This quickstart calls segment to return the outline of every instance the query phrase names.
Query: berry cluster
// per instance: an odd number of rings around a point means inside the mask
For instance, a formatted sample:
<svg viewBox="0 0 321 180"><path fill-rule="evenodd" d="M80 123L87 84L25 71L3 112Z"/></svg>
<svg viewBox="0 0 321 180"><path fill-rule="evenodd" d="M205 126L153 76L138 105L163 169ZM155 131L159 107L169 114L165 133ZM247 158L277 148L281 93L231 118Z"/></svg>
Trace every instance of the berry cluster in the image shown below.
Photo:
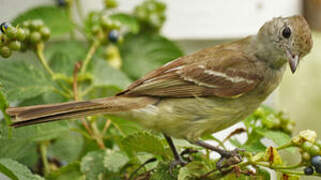
<svg viewBox="0 0 321 180"><path fill-rule="evenodd" d="M92 24L91 31L92 35L96 37L99 36L103 37L101 42L104 44L105 44L108 42L116 43L119 42L122 37L121 37L120 33L120 29L121 25L119 21L112 20L108 15L104 15L100 16L99 14L93 14L91 17ZM95 19L98 19L98 21L95 21Z"/></svg>
<svg viewBox="0 0 321 180"><path fill-rule="evenodd" d="M157 0L147 0L135 8L134 13L137 18L144 23L148 24L158 30L161 28L164 23L166 19L165 13L166 7L166 6L164 3L156 1Z"/></svg>
<svg viewBox="0 0 321 180"><path fill-rule="evenodd" d="M11 57L12 51L19 51L21 48L21 44L25 39L26 35L24 30L20 28L11 26L9 23L8 23L5 22L0 25L1 29L0 40L0 55L5 58Z"/></svg>
<svg viewBox="0 0 321 180"><path fill-rule="evenodd" d="M312 175L314 171L314 168L316 172L320 174L321 174L321 156L319 155L315 155L317 156L312 157L310 162L312 166L309 166L304 169L304 173L307 175Z"/></svg>
<svg viewBox="0 0 321 180"><path fill-rule="evenodd" d="M24 42L26 46L24 47L33 46L41 42L47 41L49 39L50 35L50 29L44 25L43 21L41 20L30 20L23 22L22 27L26 35L26 38Z"/></svg>
<svg viewBox="0 0 321 180"><path fill-rule="evenodd" d="M278 130L280 130L289 134L291 134L294 128L295 124L295 122L290 120L286 115L282 112L275 113L260 107L260 108L257 109L254 114L253 113L255 119L260 119L263 126L269 129Z"/></svg>

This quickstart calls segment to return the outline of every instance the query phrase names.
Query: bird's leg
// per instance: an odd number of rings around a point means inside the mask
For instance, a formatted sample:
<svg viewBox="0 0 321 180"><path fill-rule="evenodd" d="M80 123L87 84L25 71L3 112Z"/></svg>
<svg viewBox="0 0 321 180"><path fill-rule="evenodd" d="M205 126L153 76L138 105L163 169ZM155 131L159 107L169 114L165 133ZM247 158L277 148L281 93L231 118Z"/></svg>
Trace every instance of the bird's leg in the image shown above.
<svg viewBox="0 0 321 180"><path fill-rule="evenodd" d="M180 166L184 166L188 163L187 162L183 160L181 156L177 151L172 140L168 135L164 134L164 136L172 152L174 157L174 161L171 162L170 167L170 172L172 175L172 170L173 170L175 166L180 165Z"/></svg>
<svg viewBox="0 0 321 180"><path fill-rule="evenodd" d="M217 163L216 164L217 169L222 170L222 168L228 167L239 163L242 161L242 156L238 153L243 150L238 149L232 150L234 151L229 151L219 148L202 141L199 140L195 142L191 142L194 144L200 146L209 150L214 151L221 155L221 157Z"/></svg>

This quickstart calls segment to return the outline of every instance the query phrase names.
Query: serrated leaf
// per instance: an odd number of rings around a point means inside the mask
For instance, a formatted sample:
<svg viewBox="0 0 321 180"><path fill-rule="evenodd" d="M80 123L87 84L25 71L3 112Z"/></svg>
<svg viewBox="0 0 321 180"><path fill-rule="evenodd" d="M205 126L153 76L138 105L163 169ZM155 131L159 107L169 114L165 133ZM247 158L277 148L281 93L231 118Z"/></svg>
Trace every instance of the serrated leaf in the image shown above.
<svg viewBox="0 0 321 180"><path fill-rule="evenodd" d="M30 170L28 168L21 164L16 161L9 159L3 158L1 159L0 160L0 172L1 172L12 179L13 180L44 180L44 179L37 175L32 174Z"/></svg>
<svg viewBox="0 0 321 180"><path fill-rule="evenodd" d="M168 156L165 149L163 144L161 140L156 136L150 133L146 132L141 132L137 133L130 135L123 139L122 144L127 149L131 151L138 152L145 152L164 157L166 157Z"/></svg>
<svg viewBox="0 0 321 180"><path fill-rule="evenodd" d="M21 60L11 59L8 61L0 61L0 81L6 94L9 101L19 101L30 98L35 97L46 92L53 90L53 84L48 75L47 72L44 72L41 66L37 63L33 63L31 58L29 62Z"/></svg>
<svg viewBox="0 0 321 180"><path fill-rule="evenodd" d="M85 174L87 180L95 180L99 179L99 176L102 176L103 172L104 174L105 169L103 161L105 155L105 151L101 150L99 151L94 151L90 152L85 156L82 158L80 166L81 172Z"/></svg>
<svg viewBox="0 0 321 180"><path fill-rule="evenodd" d="M198 161L194 161L181 168L180 168L178 176L178 180L191 180L201 176L205 174L210 171L210 170L207 165L203 162Z"/></svg>
<svg viewBox="0 0 321 180"><path fill-rule="evenodd" d="M116 21L120 22L121 25L125 26L128 30L129 31L133 33L135 33L139 32L139 24L136 18L135 17L128 14L122 13L115 13L117 14L113 14L109 17L113 20L117 20Z"/></svg>
<svg viewBox="0 0 321 180"><path fill-rule="evenodd" d="M59 170L53 171L47 176L46 177L47 180L81 180L85 180L84 176L83 175L80 171L80 164L79 162L69 163L68 165L58 169Z"/></svg>
<svg viewBox="0 0 321 180"><path fill-rule="evenodd" d="M119 171L129 160L129 159L124 153L119 151L115 151L107 150L105 154L104 160L103 158L104 167L111 172L113 172L115 173Z"/></svg>
<svg viewBox="0 0 321 180"><path fill-rule="evenodd" d="M12 22L12 24L16 25L23 22L27 20L36 19L42 19L45 23L50 29L51 33L51 36L56 36L71 32L73 29L73 25L69 18L68 18L66 10L64 8L60 8L55 6L41 6L33 8L32 8L16 17Z"/></svg>
<svg viewBox="0 0 321 180"><path fill-rule="evenodd" d="M121 47L121 54L123 61L123 69L131 78L136 79L141 77L145 74L158 67L174 59L183 55L182 51L172 42L165 38L159 35L153 34L140 34L136 35L129 35L125 36L124 44Z"/></svg>
<svg viewBox="0 0 321 180"><path fill-rule="evenodd" d="M291 141L291 137L287 134L281 131L276 131L260 129L256 129L257 132L263 136L267 138L272 140L275 143L280 146L281 145L283 145L290 142ZM294 152L295 149L291 148L287 150L291 150L289 151Z"/></svg>

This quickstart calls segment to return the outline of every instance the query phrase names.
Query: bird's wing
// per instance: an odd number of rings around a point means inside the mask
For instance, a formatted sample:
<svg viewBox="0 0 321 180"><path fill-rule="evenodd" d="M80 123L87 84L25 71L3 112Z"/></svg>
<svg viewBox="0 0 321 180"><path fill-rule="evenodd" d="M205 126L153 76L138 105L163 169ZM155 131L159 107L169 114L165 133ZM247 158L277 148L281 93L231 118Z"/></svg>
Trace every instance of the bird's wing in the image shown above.
<svg viewBox="0 0 321 180"><path fill-rule="evenodd" d="M192 97L196 96L200 97L207 96L230 97L239 96L254 89L259 82L263 80L263 78L259 73L255 61L251 60L243 54L234 50L225 49L212 53L206 51L183 57L169 63L155 70L138 80L128 87L128 89L118 94L119 95L132 96L144 96L171 97Z"/></svg>

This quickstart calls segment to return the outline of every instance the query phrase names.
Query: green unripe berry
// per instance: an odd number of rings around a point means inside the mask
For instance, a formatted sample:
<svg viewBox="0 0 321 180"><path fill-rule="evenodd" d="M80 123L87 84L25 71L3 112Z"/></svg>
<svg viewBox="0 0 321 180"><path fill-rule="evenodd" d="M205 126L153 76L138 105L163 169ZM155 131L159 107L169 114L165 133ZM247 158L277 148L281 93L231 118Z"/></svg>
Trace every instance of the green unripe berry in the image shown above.
<svg viewBox="0 0 321 180"><path fill-rule="evenodd" d="M303 152L302 155L302 159L306 161L309 161L311 158L310 154L307 152Z"/></svg>
<svg viewBox="0 0 321 180"><path fill-rule="evenodd" d="M25 39L28 39L30 35L30 30L27 28L23 28L24 33L25 35Z"/></svg>
<svg viewBox="0 0 321 180"><path fill-rule="evenodd" d="M321 140L318 140L314 143L321 148Z"/></svg>
<svg viewBox="0 0 321 180"><path fill-rule="evenodd" d="M20 50L21 46L21 42L16 40L11 42L10 42L8 47L12 50L16 51Z"/></svg>
<svg viewBox="0 0 321 180"><path fill-rule="evenodd" d="M0 51L0 55L5 58L6 58L10 57L12 53L10 49L6 46L2 46L4 47L1 47Z"/></svg>
<svg viewBox="0 0 321 180"><path fill-rule="evenodd" d="M100 20L100 23L103 28L106 29L110 28L113 22L112 21L109 17L105 16L102 16Z"/></svg>
<svg viewBox="0 0 321 180"><path fill-rule="evenodd" d="M307 141L306 141L302 144L302 148L305 152L306 151L310 152L311 147L312 149L313 144L311 142Z"/></svg>
<svg viewBox="0 0 321 180"><path fill-rule="evenodd" d="M315 155L319 155L320 153L320 149L317 145L313 145L310 150L310 154Z"/></svg>
<svg viewBox="0 0 321 180"><path fill-rule="evenodd" d="M31 21L31 26L30 24L31 29L35 30L39 30L40 28L44 26L44 25L43 21L38 19L39 20L35 20Z"/></svg>
<svg viewBox="0 0 321 180"><path fill-rule="evenodd" d="M15 39L17 35L17 29L15 27L9 26L7 30L6 31L6 35L7 35L9 39Z"/></svg>
<svg viewBox="0 0 321 180"><path fill-rule="evenodd" d="M42 37L44 41L48 40L50 36L50 29L46 27L41 27L40 32Z"/></svg>
<svg viewBox="0 0 321 180"><path fill-rule="evenodd" d="M38 32L32 32L30 36L30 41L33 43L37 43L41 41L41 34Z"/></svg>
<svg viewBox="0 0 321 180"><path fill-rule="evenodd" d="M19 28L17 30L17 38L16 36L17 40L22 41L25 39L26 35L23 29Z"/></svg>
<svg viewBox="0 0 321 180"><path fill-rule="evenodd" d="M116 8L118 5L117 1L115 0L105 0L105 4L106 8L113 9L111 8Z"/></svg>
<svg viewBox="0 0 321 180"><path fill-rule="evenodd" d="M94 34L97 34L100 30L100 26L96 25L95 25L91 28L91 32Z"/></svg>
<svg viewBox="0 0 321 180"><path fill-rule="evenodd" d="M24 28L29 28L31 24L31 22L29 21L24 21L22 25Z"/></svg>

